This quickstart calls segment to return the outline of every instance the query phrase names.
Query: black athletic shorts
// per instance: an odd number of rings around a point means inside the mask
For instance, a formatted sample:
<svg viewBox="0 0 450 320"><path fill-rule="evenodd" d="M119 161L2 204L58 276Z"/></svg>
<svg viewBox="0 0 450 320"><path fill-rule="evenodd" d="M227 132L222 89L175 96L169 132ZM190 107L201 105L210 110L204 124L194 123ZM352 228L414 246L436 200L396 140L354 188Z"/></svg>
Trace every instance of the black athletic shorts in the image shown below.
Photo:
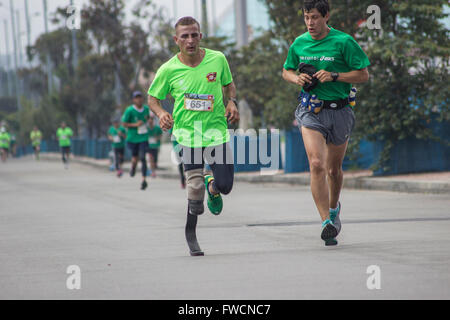
<svg viewBox="0 0 450 320"><path fill-rule="evenodd" d="M223 194L227 194L232 190L234 179L234 159L229 142L221 145L213 147L193 148L182 146L182 163L183 161L185 171L204 168L206 161L211 168L215 181L215 185L218 191Z"/></svg>
<svg viewBox="0 0 450 320"><path fill-rule="evenodd" d="M153 148L149 148L148 153L153 157L155 162L157 162L158 157L159 149Z"/></svg>
<svg viewBox="0 0 450 320"><path fill-rule="evenodd" d="M148 143L147 141L143 141L145 142L135 143L127 142L127 145L131 152L133 157L136 157L140 155L143 157L148 150Z"/></svg>
<svg viewBox="0 0 450 320"><path fill-rule="evenodd" d="M69 146L64 146L66 147L61 147L61 152L64 153L70 153L71 149L71 147Z"/></svg>

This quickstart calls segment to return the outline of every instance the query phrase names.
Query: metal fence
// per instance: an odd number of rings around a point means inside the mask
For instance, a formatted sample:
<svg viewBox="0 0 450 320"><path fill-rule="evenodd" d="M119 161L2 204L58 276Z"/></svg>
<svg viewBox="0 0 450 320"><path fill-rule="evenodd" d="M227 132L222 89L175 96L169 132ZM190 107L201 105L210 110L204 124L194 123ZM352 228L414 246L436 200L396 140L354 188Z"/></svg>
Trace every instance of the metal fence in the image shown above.
<svg viewBox="0 0 450 320"><path fill-rule="evenodd" d="M449 123L443 122L434 122L431 127L435 135L442 140L438 141L432 140L420 140L414 137L407 138L397 142L391 151L388 162L386 164L390 169L385 171L381 168L373 172L375 176L425 172L450 171L450 148L449 144L450 128ZM297 128L286 131L286 149L285 172L288 173L309 171L308 161L301 134ZM358 152L361 156L355 161L350 161L347 156L344 160L343 165L344 171L351 168L368 169L378 162L381 152L385 146L383 141L372 142L363 140L360 142Z"/></svg>

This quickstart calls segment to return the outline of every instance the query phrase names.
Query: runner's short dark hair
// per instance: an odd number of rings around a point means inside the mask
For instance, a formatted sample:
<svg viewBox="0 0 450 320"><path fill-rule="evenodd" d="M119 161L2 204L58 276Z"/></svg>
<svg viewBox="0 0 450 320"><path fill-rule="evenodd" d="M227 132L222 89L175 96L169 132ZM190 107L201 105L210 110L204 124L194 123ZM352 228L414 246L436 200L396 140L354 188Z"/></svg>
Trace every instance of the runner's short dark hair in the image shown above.
<svg viewBox="0 0 450 320"><path fill-rule="evenodd" d="M329 11L330 11L330 7L328 1L329 0L305 0L303 6L303 12L308 12L314 9L314 8L318 10L324 18Z"/></svg>
<svg viewBox="0 0 450 320"><path fill-rule="evenodd" d="M179 25L184 26L195 24L197 24L200 31L200 25L198 21L194 18L190 16L186 16L181 18L176 22L175 26L175 30Z"/></svg>

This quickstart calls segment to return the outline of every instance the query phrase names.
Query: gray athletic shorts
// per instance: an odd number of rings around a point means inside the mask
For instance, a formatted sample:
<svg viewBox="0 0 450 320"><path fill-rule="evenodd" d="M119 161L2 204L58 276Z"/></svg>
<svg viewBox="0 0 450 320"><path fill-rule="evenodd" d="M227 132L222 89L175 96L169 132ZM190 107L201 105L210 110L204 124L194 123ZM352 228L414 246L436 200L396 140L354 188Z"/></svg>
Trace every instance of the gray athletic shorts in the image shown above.
<svg viewBox="0 0 450 320"><path fill-rule="evenodd" d="M295 114L299 127L299 128L304 127L318 131L323 135L326 140L326 144L331 143L335 145L340 145L344 143L348 140L355 125L355 116L352 108L348 106L338 110L326 109L322 109L322 111L317 114L310 112L304 107L298 105Z"/></svg>

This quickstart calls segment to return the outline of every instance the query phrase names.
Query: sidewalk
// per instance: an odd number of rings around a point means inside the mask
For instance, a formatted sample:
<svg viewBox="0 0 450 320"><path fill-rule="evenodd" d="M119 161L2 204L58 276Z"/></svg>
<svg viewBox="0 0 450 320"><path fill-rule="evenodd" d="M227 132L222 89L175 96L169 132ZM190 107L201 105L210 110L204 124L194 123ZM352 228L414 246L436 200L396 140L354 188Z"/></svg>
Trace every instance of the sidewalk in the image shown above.
<svg viewBox="0 0 450 320"><path fill-rule="evenodd" d="M360 171L348 171L344 172L344 188L349 189L379 190L412 193L450 194L450 172L422 173L402 175L378 177L373 177L371 170L364 170ZM286 174L281 170L262 175L260 171L253 172L239 172L235 174L235 181L239 182L260 183L279 183L295 185L304 185L309 186L310 181L309 172ZM161 178L175 179L179 179L179 175L177 165L171 161L171 156L172 144L162 144L159 156L159 168L156 175ZM71 161L89 165L109 171L110 163L109 159L92 159L92 158L72 156ZM42 153L41 160L61 161L61 157L59 153ZM124 165L124 171L128 172L131 164L127 161Z"/></svg>

